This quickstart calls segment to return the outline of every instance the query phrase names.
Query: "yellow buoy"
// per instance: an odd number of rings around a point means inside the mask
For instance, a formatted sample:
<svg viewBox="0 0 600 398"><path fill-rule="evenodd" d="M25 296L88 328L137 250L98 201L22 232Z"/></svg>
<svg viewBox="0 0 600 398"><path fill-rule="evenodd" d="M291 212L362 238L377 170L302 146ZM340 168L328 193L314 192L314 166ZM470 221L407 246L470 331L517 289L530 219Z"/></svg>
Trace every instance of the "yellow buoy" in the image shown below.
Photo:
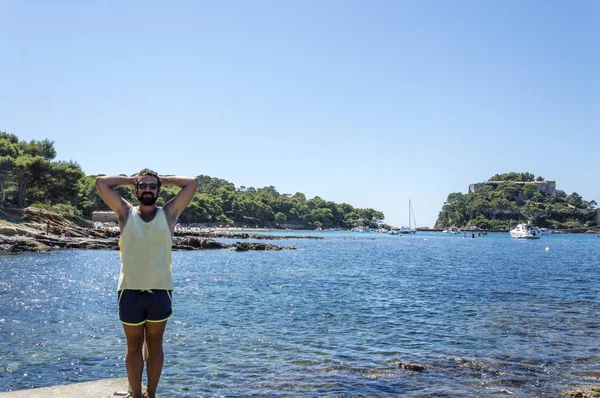
<svg viewBox="0 0 600 398"><path fill-rule="evenodd" d="M545 249L546 252L549 252L550 250L549 246L548 248L547 246Z"/></svg>

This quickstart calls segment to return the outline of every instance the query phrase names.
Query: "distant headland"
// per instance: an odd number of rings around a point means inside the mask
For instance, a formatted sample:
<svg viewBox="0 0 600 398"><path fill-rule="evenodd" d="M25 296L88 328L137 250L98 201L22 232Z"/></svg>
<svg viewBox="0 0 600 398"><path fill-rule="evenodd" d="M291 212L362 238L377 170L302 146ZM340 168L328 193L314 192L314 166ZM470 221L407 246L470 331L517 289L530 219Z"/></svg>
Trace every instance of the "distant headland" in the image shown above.
<svg viewBox="0 0 600 398"><path fill-rule="evenodd" d="M548 180L530 173L509 172L495 175L485 182L469 184L468 194L450 193L436 221L435 228L455 227L460 228L469 228L473 226L488 230L504 230L521 222L531 222L540 227L596 233L600 224L600 211L595 200L586 201L576 192L569 194L559 189L555 180Z"/></svg>

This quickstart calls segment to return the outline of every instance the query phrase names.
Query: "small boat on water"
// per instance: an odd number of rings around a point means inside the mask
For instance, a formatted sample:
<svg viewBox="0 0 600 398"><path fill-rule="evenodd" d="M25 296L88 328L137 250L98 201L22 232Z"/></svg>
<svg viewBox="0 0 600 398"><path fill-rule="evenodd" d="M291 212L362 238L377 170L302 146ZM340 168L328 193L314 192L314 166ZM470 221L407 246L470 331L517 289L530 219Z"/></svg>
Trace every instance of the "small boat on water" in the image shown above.
<svg viewBox="0 0 600 398"><path fill-rule="evenodd" d="M458 234L462 233L462 232L459 228L453 227L451 228L446 228L442 231L443 233Z"/></svg>
<svg viewBox="0 0 600 398"><path fill-rule="evenodd" d="M511 228L509 232L512 238L527 239L540 239L542 233L534 226L530 224L523 224L525 223L517 225L515 228Z"/></svg>
<svg viewBox="0 0 600 398"><path fill-rule="evenodd" d="M400 229L400 234L414 234L417 232L416 227L416 221L414 218L414 214L412 208L411 200L409 199L409 227L403 226ZM412 221L414 221L415 228L412 228Z"/></svg>

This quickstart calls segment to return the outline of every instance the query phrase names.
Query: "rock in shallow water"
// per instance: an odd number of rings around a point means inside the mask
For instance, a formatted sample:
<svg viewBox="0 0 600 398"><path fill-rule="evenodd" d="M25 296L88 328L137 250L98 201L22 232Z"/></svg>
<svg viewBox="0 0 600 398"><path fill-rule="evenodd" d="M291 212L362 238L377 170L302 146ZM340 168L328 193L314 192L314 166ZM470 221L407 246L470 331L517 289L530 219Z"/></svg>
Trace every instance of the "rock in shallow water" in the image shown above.
<svg viewBox="0 0 600 398"><path fill-rule="evenodd" d="M292 247L283 247L270 244L261 243L255 242L236 242L235 246L235 250L238 251L261 250L297 250Z"/></svg>
<svg viewBox="0 0 600 398"><path fill-rule="evenodd" d="M597 386L592 386L590 389L586 390L580 390L569 392L566 393L567 397L572 398L600 398L600 386L596 387Z"/></svg>
<svg viewBox="0 0 600 398"><path fill-rule="evenodd" d="M175 238L173 248L180 250L189 250L191 247L191 250L202 249L219 249L228 248L229 245L215 241L211 239L202 238L194 236L186 236L182 238Z"/></svg>
<svg viewBox="0 0 600 398"><path fill-rule="evenodd" d="M425 370L425 366L415 362L397 362L397 366L402 369L413 371L421 371Z"/></svg>

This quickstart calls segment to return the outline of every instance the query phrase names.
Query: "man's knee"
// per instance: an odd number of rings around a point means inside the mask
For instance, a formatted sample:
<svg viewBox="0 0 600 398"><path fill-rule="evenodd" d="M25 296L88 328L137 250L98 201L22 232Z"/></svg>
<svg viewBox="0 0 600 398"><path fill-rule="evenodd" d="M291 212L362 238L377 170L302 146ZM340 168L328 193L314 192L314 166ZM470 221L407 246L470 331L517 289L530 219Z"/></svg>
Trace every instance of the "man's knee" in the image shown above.
<svg viewBox="0 0 600 398"><path fill-rule="evenodd" d="M137 339L133 341L128 340L127 343L127 348L128 352L133 353L141 352L144 340L143 339Z"/></svg>
<svg viewBox="0 0 600 398"><path fill-rule="evenodd" d="M126 343L128 352L134 353L141 352L144 341L144 334L142 330L142 332L136 331L129 331L129 333L126 332Z"/></svg>
<svg viewBox="0 0 600 398"><path fill-rule="evenodd" d="M163 338L162 334L160 335L150 336L146 336L146 341L148 348L149 352L162 352L163 348Z"/></svg>

